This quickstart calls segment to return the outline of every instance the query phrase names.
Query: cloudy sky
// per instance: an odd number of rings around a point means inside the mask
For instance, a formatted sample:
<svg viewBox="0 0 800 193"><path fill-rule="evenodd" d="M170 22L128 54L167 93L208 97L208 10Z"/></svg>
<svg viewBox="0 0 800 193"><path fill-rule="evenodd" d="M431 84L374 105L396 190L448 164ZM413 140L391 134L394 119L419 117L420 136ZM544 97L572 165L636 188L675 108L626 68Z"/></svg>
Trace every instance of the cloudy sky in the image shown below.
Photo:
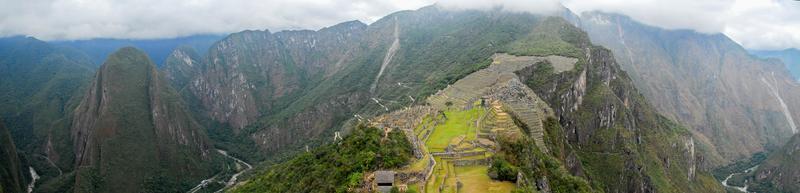
<svg viewBox="0 0 800 193"><path fill-rule="evenodd" d="M139 39L176 37L197 34L223 34L249 29L269 29L273 31L288 29L316 29L349 20L359 20L370 23L391 12L420 8L437 2L437 0L0 0L0 36L28 35L47 40L65 40L99 38L132 38ZM626 14L644 23L670 29L691 29L706 33L723 33L750 49L769 49L800 48L800 1L788 0L571 0L560 0L562 4L576 12L599 10ZM544 13L559 5L558 0L439 0L438 4L455 9L481 9L502 6L505 10Z"/></svg>

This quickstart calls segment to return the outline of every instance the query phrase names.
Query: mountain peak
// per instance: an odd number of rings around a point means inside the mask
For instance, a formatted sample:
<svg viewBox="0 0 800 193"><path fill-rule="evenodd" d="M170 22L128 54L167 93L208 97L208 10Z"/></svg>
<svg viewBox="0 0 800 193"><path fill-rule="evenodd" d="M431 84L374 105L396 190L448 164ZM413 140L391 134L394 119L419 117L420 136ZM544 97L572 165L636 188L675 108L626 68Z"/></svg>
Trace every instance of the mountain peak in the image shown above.
<svg viewBox="0 0 800 193"><path fill-rule="evenodd" d="M114 52L97 72L95 77L79 105L74 112L72 126L72 133L75 150L76 164L79 168L76 178L76 185L78 192L107 192L118 189L130 192L142 192L152 187L143 186L148 179L165 176L178 182L194 181L208 173L210 169L209 144L203 128L190 114L177 94L157 72L153 63L143 51L132 47L125 47ZM97 184L84 178L92 178L87 172L98 170L105 175L105 181L115 186ZM133 175L124 171L139 171ZM113 170L106 165L116 165Z"/></svg>
<svg viewBox="0 0 800 193"><path fill-rule="evenodd" d="M110 55L104 64L105 65L153 65L152 61L149 58L143 51L133 47L127 46L129 47L124 47L119 49Z"/></svg>

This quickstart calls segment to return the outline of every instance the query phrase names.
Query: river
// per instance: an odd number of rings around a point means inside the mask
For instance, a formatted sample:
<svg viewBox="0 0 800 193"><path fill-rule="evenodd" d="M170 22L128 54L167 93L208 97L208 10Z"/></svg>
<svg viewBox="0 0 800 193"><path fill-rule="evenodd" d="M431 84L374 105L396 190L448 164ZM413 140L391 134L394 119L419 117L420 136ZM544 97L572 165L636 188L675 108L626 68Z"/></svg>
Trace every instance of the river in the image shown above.
<svg viewBox="0 0 800 193"><path fill-rule="evenodd" d="M235 161L237 165L241 165L245 167L245 169L243 169L237 173L231 176L231 178L226 181L220 181L225 183L225 187L224 187L214 192L216 193L224 191L223 190L232 186L235 184L239 176L245 172L253 168L251 165L238 158L232 156L227 153L227 151L216 149L215 150L219 153L224 156ZM209 184L213 182L220 182L216 178L220 175L218 174L207 179L203 180L196 186L188 191L188 193L194 193L204 188Z"/></svg>
<svg viewBox="0 0 800 193"><path fill-rule="evenodd" d="M29 166L29 170L31 177L32 181L31 182L27 187L27 193L31 193L35 187L35 184L36 182L40 177L37 172L36 172L34 168L30 167Z"/></svg>
<svg viewBox="0 0 800 193"><path fill-rule="evenodd" d="M747 191L748 186L747 185L745 181L745 187L741 187L730 185L729 186L728 181L733 175L737 174L748 173L754 170L759 166L757 165L738 173L733 173L726 177L725 180L722 181L722 185L727 188L732 188L737 190L741 192L749 193L751 193Z"/></svg>

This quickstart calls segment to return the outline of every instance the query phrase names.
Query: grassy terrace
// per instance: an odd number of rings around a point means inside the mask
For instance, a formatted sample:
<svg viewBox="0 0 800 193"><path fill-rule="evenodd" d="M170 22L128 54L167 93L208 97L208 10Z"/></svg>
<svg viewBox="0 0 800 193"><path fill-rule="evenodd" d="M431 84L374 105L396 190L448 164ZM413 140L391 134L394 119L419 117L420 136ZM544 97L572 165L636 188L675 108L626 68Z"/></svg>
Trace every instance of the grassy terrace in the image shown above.
<svg viewBox="0 0 800 193"><path fill-rule="evenodd" d="M474 108L470 110L461 111L449 110L444 112L447 118L443 124L437 126L430 135L426 142L429 152L442 152L448 145L457 143L462 138L465 140L474 140L476 137L476 133L478 129L475 124L475 123L485 111L481 108Z"/></svg>
<svg viewBox="0 0 800 193"><path fill-rule="evenodd" d="M495 181L489 178L487 174L488 167L482 166L467 166L465 167L455 167L455 173L457 173L459 179L463 185L461 189L461 193L501 193L510 192L515 189L515 183Z"/></svg>
<svg viewBox="0 0 800 193"><path fill-rule="evenodd" d="M444 116L440 115L437 117L426 117L420 125L426 125L425 129L421 126L415 128L415 134L420 137L425 143L426 154L424 158L419 160L411 165L410 170L423 170L427 165L430 152L443 152L447 146L452 145L461 151L466 152L482 151L487 153L482 155L454 158L446 158L434 157L437 164L434 168L432 176L425 184L425 192L434 193L438 193L441 186L441 192L449 193L462 192L494 192L503 193L510 192L515 189L515 184L510 182L504 182L492 180L488 175L488 166L455 166L451 161L458 160L471 160L487 158L493 154L480 147L474 147L466 141L476 140L478 128L475 126L476 121L488 111L475 105L477 107L470 110L457 110L451 109L443 112ZM422 138L428 129L431 133L426 140ZM411 189L419 190L420 185L414 185ZM437 125L435 124L436 120L445 120ZM457 188L460 181L461 186L460 191Z"/></svg>

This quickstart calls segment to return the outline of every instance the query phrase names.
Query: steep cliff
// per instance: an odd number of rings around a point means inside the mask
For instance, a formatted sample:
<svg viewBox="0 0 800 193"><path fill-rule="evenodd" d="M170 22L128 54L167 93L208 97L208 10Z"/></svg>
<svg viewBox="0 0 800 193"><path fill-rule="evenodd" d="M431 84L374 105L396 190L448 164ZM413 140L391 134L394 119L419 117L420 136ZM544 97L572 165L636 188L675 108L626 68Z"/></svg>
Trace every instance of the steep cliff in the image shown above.
<svg viewBox="0 0 800 193"><path fill-rule="evenodd" d="M84 90L90 81L93 69L91 62L85 54L70 48L61 47L29 37L0 38L0 94L0 114L12 137L18 150L26 157L25 164L30 164L41 176L40 183L44 182L73 170L73 155L69 129L73 110L77 106Z"/></svg>
<svg viewBox="0 0 800 193"><path fill-rule="evenodd" d="M219 122L227 124L236 129L240 129L256 121L260 116L269 115L283 108L292 100L300 96L303 90L316 84L324 78L334 73L344 65L340 62L349 56L348 50L360 37L365 27L363 23L353 21L344 23L317 31L286 31L275 33L267 31L246 31L233 34L218 42L212 46L205 60L198 59L197 55L185 49L177 49L167 60L167 77L180 79L175 86L186 86L188 91L197 98L210 117ZM183 70L197 70L196 74ZM195 76L186 77L186 72Z"/></svg>
<svg viewBox="0 0 800 193"><path fill-rule="evenodd" d="M741 46L722 34L704 34L688 30L667 30L645 25L625 16L595 12L582 14L580 26L585 29L594 42L612 50L616 59L633 80L636 86L658 111L663 113L669 118L685 124L697 135L697 144L710 147L709 162L712 167L732 160L744 158L755 152L762 151L766 145L779 145L785 142L789 136L796 132L796 121L800 115L800 87L781 63L774 60L763 60L750 55Z"/></svg>
<svg viewBox="0 0 800 193"><path fill-rule="evenodd" d="M0 192L5 193L20 193L24 192L26 178L24 177L25 173L17 153L16 148L9 132L4 126L4 124L0 123Z"/></svg>
<svg viewBox="0 0 800 193"><path fill-rule="evenodd" d="M127 47L117 51L101 66L79 105L75 110L71 130L74 147L76 171L75 184L75 192L137 192L161 190L172 188L182 191L191 186L190 182L198 181L203 177L210 175L213 169L211 164L214 158L209 149L209 143L204 130L186 110L180 97L157 72L154 65L144 53L134 48Z"/></svg>

